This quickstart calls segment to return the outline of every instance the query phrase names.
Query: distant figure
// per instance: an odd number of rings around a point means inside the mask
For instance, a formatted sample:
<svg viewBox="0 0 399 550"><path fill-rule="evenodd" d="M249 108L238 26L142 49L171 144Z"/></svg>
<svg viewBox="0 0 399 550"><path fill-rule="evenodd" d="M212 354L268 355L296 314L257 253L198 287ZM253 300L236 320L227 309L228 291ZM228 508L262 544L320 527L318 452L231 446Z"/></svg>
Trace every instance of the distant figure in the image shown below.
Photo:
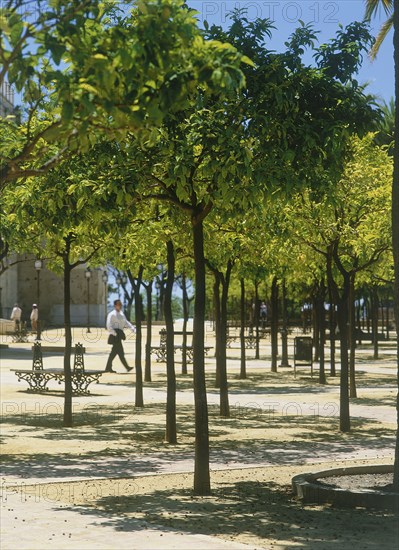
<svg viewBox="0 0 399 550"><path fill-rule="evenodd" d="M15 332L19 331L21 327L21 319L22 311L18 304L16 303L15 302L11 315L10 320L14 321L14 328Z"/></svg>
<svg viewBox="0 0 399 550"><path fill-rule="evenodd" d="M250 317L250 323L252 327L255 323L256 316L255 312L256 306L255 302L252 302L251 306Z"/></svg>
<svg viewBox="0 0 399 550"><path fill-rule="evenodd" d="M263 300L260 306L260 316L262 324L263 329L264 328L267 318L267 306L265 302Z"/></svg>
<svg viewBox="0 0 399 550"><path fill-rule="evenodd" d="M312 315L312 305L311 303L307 303L305 302L301 308L301 312L303 327L303 333L305 334L307 333L307 329L310 328Z"/></svg>
<svg viewBox="0 0 399 550"><path fill-rule="evenodd" d="M38 308L37 304L33 304L32 307L32 311L30 316L32 331L37 333L36 334L36 339L38 340L40 339L40 335L38 330L39 322L39 315Z"/></svg>
<svg viewBox="0 0 399 550"><path fill-rule="evenodd" d="M122 341L126 339L126 337L123 328L129 328L133 331L135 331L134 327L126 318L122 310L122 302L118 299L114 301L114 310L109 313L107 317L106 327L109 333L108 344L113 345L106 365L105 372L117 372L112 369L112 365L114 358L118 355L127 372L129 372L134 368L129 366L126 360L123 347Z"/></svg>

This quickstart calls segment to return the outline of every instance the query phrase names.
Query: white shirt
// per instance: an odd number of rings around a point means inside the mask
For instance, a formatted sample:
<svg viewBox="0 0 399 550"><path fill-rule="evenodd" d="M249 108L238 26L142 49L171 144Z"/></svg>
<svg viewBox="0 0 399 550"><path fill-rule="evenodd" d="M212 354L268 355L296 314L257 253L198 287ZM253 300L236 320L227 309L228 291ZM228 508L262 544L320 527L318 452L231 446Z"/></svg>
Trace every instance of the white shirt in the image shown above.
<svg viewBox="0 0 399 550"><path fill-rule="evenodd" d="M33 308L30 317L31 321L37 321L38 319L38 308Z"/></svg>
<svg viewBox="0 0 399 550"><path fill-rule="evenodd" d="M17 306L13 308L10 319L14 321L20 321L21 319L22 309Z"/></svg>
<svg viewBox="0 0 399 550"><path fill-rule="evenodd" d="M130 328L134 333L135 329L134 326L128 321L122 311L119 312L115 309L108 314L106 323L106 327L110 334L116 335L115 329L123 330L125 328Z"/></svg>

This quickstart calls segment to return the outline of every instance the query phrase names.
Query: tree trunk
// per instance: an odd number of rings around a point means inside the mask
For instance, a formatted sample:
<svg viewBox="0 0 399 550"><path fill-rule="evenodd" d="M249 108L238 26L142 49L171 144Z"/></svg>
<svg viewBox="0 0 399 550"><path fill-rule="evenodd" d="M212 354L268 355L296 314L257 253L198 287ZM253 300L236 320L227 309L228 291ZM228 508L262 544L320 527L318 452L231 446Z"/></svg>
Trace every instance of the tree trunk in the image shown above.
<svg viewBox="0 0 399 550"><path fill-rule="evenodd" d="M331 290L334 302L337 306L337 319L340 337L340 352L341 358L340 381L340 431L345 432L350 431L349 387L348 380L349 371L348 350L348 308L349 286L349 274L342 273L344 280L343 289L341 295L333 276L332 265L334 254L336 257L335 243L329 247L327 254L327 269L328 285Z"/></svg>
<svg viewBox="0 0 399 550"><path fill-rule="evenodd" d="M359 339L362 330L361 311L362 310L361 303L361 295L364 293L362 288L362 290L359 294L357 302L356 311L356 329L359 335ZM361 343L360 339L359 341L359 345Z"/></svg>
<svg viewBox="0 0 399 550"><path fill-rule="evenodd" d="M282 285L282 298L281 302L282 316L282 326L281 335L282 357L280 367L290 367L288 356L288 326L287 317L286 294L286 282L283 278Z"/></svg>
<svg viewBox="0 0 399 550"><path fill-rule="evenodd" d="M332 288L331 290L330 285L328 285L329 299L330 304L329 315L329 322L330 354L330 376L335 377L336 375L335 345L335 334L336 322L335 307L336 307L334 302Z"/></svg>
<svg viewBox="0 0 399 550"><path fill-rule="evenodd" d="M320 284L318 300L318 308L319 344L319 384L326 384L325 365L325 310L324 306L325 292L325 284L323 279Z"/></svg>
<svg viewBox="0 0 399 550"><path fill-rule="evenodd" d="M240 320L241 324L240 337L240 345L241 349L240 364L240 379L246 379L246 359L245 336L246 313L245 290L245 282L244 278L241 278L240 283L241 290L240 307Z"/></svg>
<svg viewBox="0 0 399 550"><path fill-rule="evenodd" d="M349 367L350 385L350 398L357 398L355 370L356 339L355 335L356 329L355 302L355 273L350 273L350 282L348 303L349 309L349 337L350 359Z"/></svg>
<svg viewBox="0 0 399 550"><path fill-rule="evenodd" d="M222 348L222 340L221 335L222 327L221 318L220 295L220 277L218 272L214 272L213 298L214 304L214 315L215 337L215 347L216 369L215 388L220 389L220 368Z"/></svg>
<svg viewBox="0 0 399 550"><path fill-rule="evenodd" d="M135 308L136 330L135 357L136 382L135 401L135 407L144 407L143 392L142 358L142 308L140 291L144 266L140 266L139 271L134 288L135 298Z"/></svg>
<svg viewBox="0 0 399 550"><path fill-rule="evenodd" d="M386 340L389 341L390 335L390 328L389 309L389 298L387 298L386 305L386 312L385 316L386 328Z"/></svg>
<svg viewBox="0 0 399 550"><path fill-rule="evenodd" d="M394 169L392 191L392 225L394 265L394 305L396 325L397 363L397 379L398 389L396 406L397 412L397 435L395 451L394 474L394 484L397 489L399 488L399 214L399 147L398 143L399 115L399 0L394 0L393 4L394 12L394 51L395 73L395 136L396 140L394 150Z"/></svg>
<svg viewBox="0 0 399 550"><path fill-rule="evenodd" d="M255 280L254 284L255 288L255 310L254 314L255 334L255 359L260 359L259 335L260 300L259 299L259 282Z"/></svg>
<svg viewBox="0 0 399 550"><path fill-rule="evenodd" d="M319 324L319 312L318 301L319 299L318 292L314 288L312 299L312 313L311 311L312 317L313 336L314 348L314 361L317 362L319 361L320 347L320 343L319 339L320 335Z"/></svg>
<svg viewBox="0 0 399 550"><path fill-rule="evenodd" d="M151 356L152 334L152 280L146 286L147 307L146 340L145 368L145 374L144 378L145 382L152 382L151 367Z"/></svg>
<svg viewBox="0 0 399 550"><path fill-rule="evenodd" d="M65 385L64 396L64 408L63 425L70 428L73 424L72 397L72 384L71 361L72 341L71 318L70 312L71 292L71 287L70 283L71 277L71 267L69 261L69 244L66 240L66 250L63 257L64 279L64 317L65 339L64 364Z"/></svg>
<svg viewBox="0 0 399 550"><path fill-rule="evenodd" d="M349 391L348 375L349 375L348 341L349 336L348 331L348 308L349 286L349 279L348 277L344 284L344 288L343 295L338 304L338 323L340 335L340 353L341 359L340 382L340 429L342 432L346 432L350 431Z"/></svg>
<svg viewBox="0 0 399 550"><path fill-rule="evenodd" d="M182 289L183 311L183 328L182 333L183 331L182 354L182 374L185 375L187 374L187 325L189 317L189 303L187 291L187 284L186 275L184 272L182 275Z"/></svg>
<svg viewBox="0 0 399 550"><path fill-rule="evenodd" d="M373 357L375 360L379 360L379 352L378 329L378 321L379 303L378 292L377 287L374 286L372 290L371 311L372 309L372 329L373 351Z"/></svg>
<svg viewBox="0 0 399 550"><path fill-rule="evenodd" d="M131 295L127 298L126 307L126 316L129 321L131 321L132 308L133 300L133 295Z"/></svg>
<svg viewBox="0 0 399 550"><path fill-rule="evenodd" d="M164 318L164 309L165 289L165 273L163 270L163 265L162 268L162 272L161 276L159 280L160 283L159 288L159 316L158 320L163 322Z"/></svg>
<svg viewBox="0 0 399 550"><path fill-rule="evenodd" d="M277 372L278 348L278 281L277 277L274 277L272 282L271 291L271 372Z"/></svg>
<svg viewBox="0 0 399 550"><path fill-rule="evenodd" d="M227 312L228 296L232 266L230 259L227 265L226 276L221 278L222 283L221 306L220 308L221 312L221 317L220 322L221 326L220 335L220 365L219 369L220 379L220 416L226 417L230 417L227 372L226 340L227 330L227 319L228 315Z"/></svg>
<svg viewBox="0 0 399 550"><path fill-rule="evenodd" d="M194 482L194 494L199 495L207 495L211 494L209 460L209 437L208 414L205 373L204 346L204 331L206 292L203 220L192 217L194 259L195 263L195 279L196 287L194 311L193 357L194 392L195 410L195 459Z"/></svg>
<svg viewBox="0 0 399 550"><path fill-rule="evenodd" d="M370 297L370 300L367 297L367 325L366 323L367 328L367 332L370 333L370 320L372 309L372 307L370 303L371 299Z"/></svg>
<svg viewBox="0 0 399 550"><path fill-rule="evenodd" d="M168 240L167 245L167 265L168 263L166 290L165 292L164 309L166 328L166 345L167 359L166 363L167 377L167 393L166 416L166 433L165 438L168 443L177 444L176 413L176 380L174 360L174 332L172 306L172 294L175 275L175 259L173 242Z"/></svg>

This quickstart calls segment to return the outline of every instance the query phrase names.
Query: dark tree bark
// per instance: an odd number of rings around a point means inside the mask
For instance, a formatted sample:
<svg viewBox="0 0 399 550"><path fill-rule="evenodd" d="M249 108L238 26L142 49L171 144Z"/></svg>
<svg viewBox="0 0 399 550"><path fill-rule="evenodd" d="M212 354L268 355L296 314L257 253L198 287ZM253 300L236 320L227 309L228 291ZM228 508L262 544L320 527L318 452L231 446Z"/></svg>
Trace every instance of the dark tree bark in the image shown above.
<svg viewBox="0 0 399 550"><path fill-rule="evenodd" d="M144 268L141 264L136 280L134 278L130 270L128 270L128 276L134 290L135 302L136 337L135 348L135 362L136 378L135 401L135 407L144 407L143 392L142 354L142 308L140 292Z"/></svg>
<svg viewBox="0 0 399 550"><path fill-rule="evenodd" d="M372 336L373 344L373 358L377 361L379 358L379 343L378 336L379 306L379 302L378 291L375 285L372 290L371 307Z"/></svg>
<svg viewBox="0 0 399 550"><path fill-rule="evenodd" d="M203 210L192 214L193 245L195 266L195 277L196 291L194 309L193 360L195 415L195 458L194 481L194 494L199 495L207 495L211 494L209 460L209 438L208 413L205 374L204 345L205 334L204 330L205 314L206 288L203 221L206 214Z"/></svg>
<svg viewBox="0 0 399 550"><path fill-rule="evenodd" d="M159 300L158 319L156 320L160 321L164 320L164 308L165 292L166 284L165 271L162 271L161 275L158 279L159 295Z"/></svg>
<svg viewBox="0 0 399 550"><path fill-rule="evenodd" d="M274 277L272 282L271 291L271 372L277 372L278 348L278 281L277 277Z"/></svg>
<svg viewBox="0 0 399 550"><path fill-rule="evenodd" d="M75 238L71 232L64 239L65 247L63 252L58 254L62 259L63 264L64 294L64 314L65 344L64 359L63 363L65 380L64 403L63 425L70 428L73 424L72 393L72 375L71 364L72 342L71 313L70 314L71 294L71 273L73 269L79 265L83 264L90 260L96 251L95 249L86 259L77 261L71 264L70 261L70 256L72 244Z"/></svg>
<svg viewBox="0 0 399 550"><path fill-rule="evenodd" d="M356 312L356 329L359 335L359 337L360 339L360 334L362 330L361 317L361 307L360 302L361 294L363 293L359 293L359 296L357 301ZM359 340L359 344L361 344L361 341Z"/></svg>
<svg viewBox="0 0 399 550"><path fill-rule="evenodd" d="M230 415L228 394L226 340L227 330L227 316L228 294L230 282L231 272L234 263L230 260L228 260L225 275L217 269L208 261L207 263L214 276L214 304L215 318L216 340L216 387L220 388L220 415L224 417L229 417Z"/></svg>
<svg viewBox="0 0 399 550"><path fill-rule="evenodd" d="M167 262L168 266L167 275L167 280L164 304L164 310L166 326L166 341L167 359L166 363L167 377L167 393L166 416L166 433L165 438L168 443L175 444L177 440L176 415L176 380L174 358L174 332L172 306L172 294L175 275L175 258L173 242L168 240L167 245Z"/></svg>
<svg viewBox="0 0 399 550"><path fill-rule="evenodd" d="M337 317L340 335L341 364L340 381L340 431L345 432L350 431L349 395L348 375L349 373L348 346L348 313L347 309L348 304L346 299L341 299L338 303L338 313Z"/></svg>
<svg viewBox="0 0 399 550"><path fill-rule="evenodd" d="M386 302L386 306L385 311L386 311L385 315L386 329L386 337L387 341L389 341L390 335L390 328L389 309L389 297Z"/></svg>
<svg viewBox="0 0 399 550"><path fill-rule="evenodd" d="M183 312L183 328L182 333L183 331L182 352L182 374L185 375L187 374L187 325L189 317L189 302L187 288L187 282L186 275L184 272L182 275L182 290Z"/></svg>
<svg viewBox="0 0 399 550"><path fill-rule="evenodd" d="M126 317L130 322L131 318L132 310L132 306L134 299L134 291L133 286L131 291L130 293L127 287L127 286L124 282L121 282L122 294L122 301L124 305L124 312L126 316ZM125 275L123 271L118 271L118 275L121 279L121 281L124 275Z"/></svg>
<svg viewBox="0 0 399 550"><path fill-rule="evenodd" d="M392 238L394 261L394 305L396 325L397 363L397 399L396 403L397 415L397 435L395 451L394 472L394 486L399 489L399 214L399 147L398 143L399 115L399 0L393 0L394 18L394 53L395 75L395 133L394 162L394 169L392 191Z"/></svg>
<svg viewBox="0 0 399 550"><path fill-rule="evenodd" d="M151 363L151 356L152 334L152 287L153 281L149 281L148 283L144 285L146 292L147 303L146 328L146 342L145 365L145 371L144 378L145 382L152 382Z"/></svg>
<svg viewBox="0 0 399 550"><path fill-rule="evenodd" d="M282 319L281 340L282 340L281 344L282 348L282 357L280 367L290 367L288 356L288 321L287 316L286 293L286 282L283 278L282 285L282 297L281 301Z"/></svg>
<svg viewBox="0 0 399 550"><path fill-rule="evenodd" d="M329 247L327 255L327 274L330 287L332 289L334 302L337 306L337 319L340 337L340 352L341 358L340 381L340 431L345 432L350 431L349 385L348 381L349 371L348 344L348 304L350 280L349 279L349 274L342 269L341 273L344 281L341 293L333 277L332 268L333 257L335 262L340 263L337 257L336 245L335 243Z"/></svg>
<svg viewBox="0 0 399 550"><path fill-rule="evenodd" d="M246 314L245 287L245 282L244 278L241 278L240 283L241 294L240 299L240 322L241 326L240 333L240 379L246 379L246 359L245 336Z"/></svg>
<svg viewBox="0 0 399 550"><path fill-rule="evenodd" d="M324 303L326 290L324 280L322 280L320 284L318 296L318 314L319 322L318 320L319 334L319 384L326 384L325 365L325 312Z"/></svg>
<svg viewBox="0 0 399 550"><path fill-rule="evenodd" d="M214 307L214 316L215 338L215 349L216 367L215 388L220 389L220 380L221 376L220 371L221 360L222 346L221 334L222 328L221 315L220 292L220 280L218 272L214 273L213 295Z"/></svg>
<svg viewBox="0 0 399 550"><path fill-rule="evenodd" d="M229 417L230 415L228 392L227 367L226 343L227 327L227 316L228 296L231 272L233 264L229 259L227 266L225 275L221 277L222 286L221 305L221 340L220 369L219 367L220 375L220 415L224 417Z"/></svg>
<svg viewBox="0 0 399 550"><path fill-rule="evenodd" d="M254 282L255 294L255 310L254 314L255 334L255 359L260 359L259 333L260 311L259 288L259 283L256 279Z"/></svg>
<svg viewBox="0 0 399 550"><path fill-rule="evenodd" d="M330 307L329 312L329 328L330 350L330 376L335 377L336 375L335 344L336 314L335 309L336 307L335 302L333 297L333 293L330 287L330 284L328 284L328 290Z"/></svg>
<svg viewBox="0 0 399 550"><path fill-rule="evenodd" d="M319 338L320 334L319 327L319 319L318 298L319 300L318 291L320 290L315 287L314 286L312 294L312 322L313 332L314 354L314 361L317 362L319 361L320 349L320 343Z"/></svg>
<svg viewBox="0 0 399 550"><path fill-rule="evenodd" d="M371 315L371 307L370 300L367 296L366 301L366 322L367 332L370 333L371 329L370 323Z"/></svg>
<svg viewBox="0 0 399 550"><path fill-rule="evenodd" d="M64 398L64 408L63 425L70 428L73 424L72 399L72 383L71 362L72 340L70 305L71 301L71 272L72 268L69 257L70 253L71 241L69 235L65 239L65 250L63 256L64 280L64 321L65 335L64 368L65 383Z"/></svg>
<svg viewBox="0 0 399 550"><path fill-rule="evenodd" d="M355 274L353 271L350 275L348 306L349 312L349 344L350 356L349 365L350 387L350 398L357 398L355 367L356 345L356 327L355 304Z"/></svg>

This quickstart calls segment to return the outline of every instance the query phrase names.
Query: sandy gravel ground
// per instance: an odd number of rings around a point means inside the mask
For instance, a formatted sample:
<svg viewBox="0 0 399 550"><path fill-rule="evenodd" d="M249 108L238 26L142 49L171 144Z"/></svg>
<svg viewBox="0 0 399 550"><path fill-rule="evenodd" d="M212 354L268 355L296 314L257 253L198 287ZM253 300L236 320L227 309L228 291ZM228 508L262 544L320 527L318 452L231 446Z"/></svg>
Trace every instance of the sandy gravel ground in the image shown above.
<svg viewBox="0 0 399 550"><path fill-rule="evenodd" d="M239 350L230 350L229 366L231 419L218 417L218 394L214 387L214 358L207 360L213 496L204 498L193 497L192 489L194 426L191 376L178 375L177 414L179 445L171 446L164 443L165 406L165 365L153 363L153 382L145 384L145 409L134 408L134 374L124 374L116 363L118 374L104 375L91 396L74 398L74 428L62 428L62 395L55 384L46 395L26 393L23 383L18 384L10 369L30 366L30 346L19 344L2 351L1 373L2 417L2 507L3 549L26 548L191 548L247 548L362 549L396 549L399 539L397 524L391 514L374 511L337 509L329 506L304 506L293 497L290 485L292 477L298 473L343 465L392 463L395 434L395 358L392 345L382 346L381 359L376 362L370 360L371 348L364 345L358 352L358 398L351 401L352 429L347 435L339 432L339 380L329 378L327 387L317 385L317 368L313 381L305 368L295 380L291 369L282 369L276 374L270 372L268 342L261 347L261 360L248 360L248 380L238 380ZM104 337L87 345L86 368L99 368L105 361L107 349ZM45 366L59 366L62 359L58 354L45 357ZM34 533L29 526L41 519Z"/></svg>

